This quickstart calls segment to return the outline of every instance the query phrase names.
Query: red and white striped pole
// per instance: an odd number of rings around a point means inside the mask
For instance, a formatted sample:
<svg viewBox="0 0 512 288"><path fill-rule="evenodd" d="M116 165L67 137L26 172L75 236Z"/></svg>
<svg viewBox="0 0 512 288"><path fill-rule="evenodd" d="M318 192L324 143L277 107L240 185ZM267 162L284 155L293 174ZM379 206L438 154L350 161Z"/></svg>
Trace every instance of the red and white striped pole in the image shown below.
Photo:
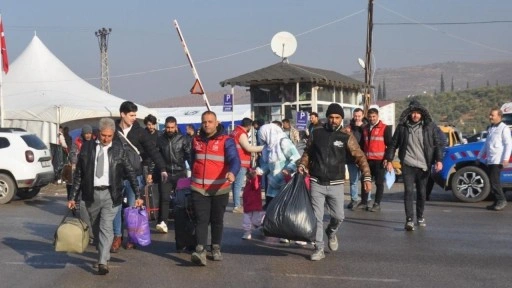
<svg viewBox="0 0 512 288"><path fill-rule="evenodd" d="M196 79L196 80L190 92L193 94L198 94L203 96L203 99L208 110L208 111L212 111L207 97L204 91L203 86L200 79L187 46L184 38L179 27L177 20L174 20L174 24L181 42L186 56L192 69L193 74ZM199 91L196 91L197 88L199 88Z"/></svg>

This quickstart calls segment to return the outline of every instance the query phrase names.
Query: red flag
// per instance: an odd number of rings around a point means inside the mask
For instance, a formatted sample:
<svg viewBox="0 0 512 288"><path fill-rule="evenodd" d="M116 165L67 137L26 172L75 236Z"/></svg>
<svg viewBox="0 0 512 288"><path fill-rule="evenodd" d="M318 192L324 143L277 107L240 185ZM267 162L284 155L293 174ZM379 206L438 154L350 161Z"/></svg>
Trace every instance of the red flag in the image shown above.
<svg viewBox="0 0 512 288"><path fill-rule="evenodd" d="M6 43L4 33L3 24L1 16L0 17L0 49L1 51L3 71L7 74L9 69L9 65L8 58Z"/></svg>

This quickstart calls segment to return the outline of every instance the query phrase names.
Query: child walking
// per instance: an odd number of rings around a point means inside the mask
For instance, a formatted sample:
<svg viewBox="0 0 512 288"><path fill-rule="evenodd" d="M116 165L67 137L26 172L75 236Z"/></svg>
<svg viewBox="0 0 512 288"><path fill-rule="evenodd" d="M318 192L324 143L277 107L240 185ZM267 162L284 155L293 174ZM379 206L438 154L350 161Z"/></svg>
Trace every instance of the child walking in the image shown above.
<svg viewBox="0 0 512 288"><path fill-rule="evenodd" d="M261 195L261 187L260 182L256 173L253 169L250 169L246 176L247 178L243 193L243 205L244 213L243 222L242 226L245 232L241 238L245 240L250 240L252 237L251 233L253 229L259 228L262 224L263 219L265 212L263 211Z"/></svg>

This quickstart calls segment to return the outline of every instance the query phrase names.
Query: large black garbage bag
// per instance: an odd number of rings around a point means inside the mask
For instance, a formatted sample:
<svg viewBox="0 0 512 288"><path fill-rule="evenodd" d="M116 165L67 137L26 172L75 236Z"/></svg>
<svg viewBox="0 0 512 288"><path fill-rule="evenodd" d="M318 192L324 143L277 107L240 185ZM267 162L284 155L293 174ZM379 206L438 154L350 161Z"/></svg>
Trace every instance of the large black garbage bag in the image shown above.
<svg viewBox="0 0 512 288"><path fill-rule="evenodd" d="M263 232L265 236L284 238L290 240L313 242L315 240L316 228L316 220L310 197L306 187L303 174L296 173L292 179L269 204L266 211L266 215L263 224Z"/></svg>

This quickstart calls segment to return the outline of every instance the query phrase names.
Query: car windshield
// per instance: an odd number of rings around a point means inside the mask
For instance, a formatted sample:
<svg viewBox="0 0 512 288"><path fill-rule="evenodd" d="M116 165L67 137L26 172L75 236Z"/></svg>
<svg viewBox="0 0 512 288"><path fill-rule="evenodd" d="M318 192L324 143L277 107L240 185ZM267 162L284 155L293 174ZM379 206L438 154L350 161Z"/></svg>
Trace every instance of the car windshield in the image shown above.
<svg viewBox="0 0 512 288"><path fill-rule="evenodd" d="M503 122L507 125L510 126L512 126L512 114L503 114L502 121Z"/></svg>
<svg viewBox="0 0 512 288"><path fill-rule="evenodd" d="M47 149L47 147L36 135L32 134L27 134L29 135L22 135L21 137L28 146L34 149L39 150L43 150Z"/></svg>

